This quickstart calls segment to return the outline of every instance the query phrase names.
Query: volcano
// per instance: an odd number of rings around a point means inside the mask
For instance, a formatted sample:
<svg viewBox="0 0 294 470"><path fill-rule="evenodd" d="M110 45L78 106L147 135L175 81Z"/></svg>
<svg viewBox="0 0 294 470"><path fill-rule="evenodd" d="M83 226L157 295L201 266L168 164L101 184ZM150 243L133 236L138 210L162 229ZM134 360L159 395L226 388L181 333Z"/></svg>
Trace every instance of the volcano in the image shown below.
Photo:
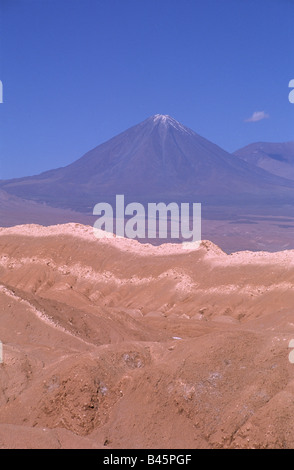
<svg viewBox="0 0 294 470"><path fill-rule="evenodd" d="M127 200L140 201L192 201L210 205L245 205L268 204L272 202L289 203L294 201L294 185L292 181L273 174L227 152L218 146L202 137L169 116L157 114L134 126L88 152L79 159L68 166L44 172L36 176L0 181L0 188L10 194L26 200L30 200L61 209L69 209L82 213L91 213L96 202L114 200L116 194L124 194Z"/></svg>

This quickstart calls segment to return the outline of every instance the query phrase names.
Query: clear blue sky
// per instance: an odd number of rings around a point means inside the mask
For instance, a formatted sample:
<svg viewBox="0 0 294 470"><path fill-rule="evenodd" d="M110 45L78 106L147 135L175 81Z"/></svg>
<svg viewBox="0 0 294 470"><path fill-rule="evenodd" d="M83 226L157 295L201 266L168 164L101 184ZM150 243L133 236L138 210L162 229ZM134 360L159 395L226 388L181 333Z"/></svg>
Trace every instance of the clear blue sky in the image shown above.
<svg viewBox="0 0 294 470"><path fill-rule="evenodd" d="M0 104L1 152L0 178L24 176L69 164L97 145L154 114L168 114L228 151L233 151L251 142L262 141L280 142L294 140L294 105L288 102L288 83L294 76L294 0L0 0L0 78L3 83L4 103ZM257 122L244 122L259 110L270 116Z"/></svg>

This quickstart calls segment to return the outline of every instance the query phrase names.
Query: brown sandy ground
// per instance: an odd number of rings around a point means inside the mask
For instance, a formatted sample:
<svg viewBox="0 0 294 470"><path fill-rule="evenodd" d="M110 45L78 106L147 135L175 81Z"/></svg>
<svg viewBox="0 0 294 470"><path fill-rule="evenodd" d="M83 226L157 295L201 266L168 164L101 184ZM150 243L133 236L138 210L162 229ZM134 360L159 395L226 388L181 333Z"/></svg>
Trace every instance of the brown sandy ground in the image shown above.
<svg viewBox="0 0 294 470"><path fill-rule="evenodd" d="M155 247L124 239L95 239L92 228L76 224L46 227L31 225L0 229L0 338L3 344L4 359L0 367L0 448L294 448L294 365L289 362L289 342L294 336L294 250L276 253L258 252L241 252L228 255L208 241L203 241L197 250L183 250L178 244Z"/></svg>

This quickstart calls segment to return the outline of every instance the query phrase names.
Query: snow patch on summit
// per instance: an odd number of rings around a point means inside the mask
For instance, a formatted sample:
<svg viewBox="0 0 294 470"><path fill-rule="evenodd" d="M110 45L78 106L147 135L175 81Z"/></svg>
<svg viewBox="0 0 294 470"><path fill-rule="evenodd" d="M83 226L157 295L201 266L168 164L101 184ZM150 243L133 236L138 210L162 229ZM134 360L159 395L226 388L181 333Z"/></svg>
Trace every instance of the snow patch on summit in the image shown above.
<svg viewBox="0 0 294 470"><path fill-rule="evenodd" d="M176 129L176 130L184 132L189 135L193 135L194 134L192 130L189 129L184 126L179 122L173 118L168 115L165 115L157 114L153 116L153 121L156 122L154 123L159 122L165 125L169 125Z"/></svg>

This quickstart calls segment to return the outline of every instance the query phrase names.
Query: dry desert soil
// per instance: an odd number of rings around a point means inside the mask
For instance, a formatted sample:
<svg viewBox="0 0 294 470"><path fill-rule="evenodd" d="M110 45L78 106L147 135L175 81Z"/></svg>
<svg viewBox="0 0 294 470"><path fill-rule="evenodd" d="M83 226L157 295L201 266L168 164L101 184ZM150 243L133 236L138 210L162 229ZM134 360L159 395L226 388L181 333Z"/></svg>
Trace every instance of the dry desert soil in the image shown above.
<svg viewBox="0 0 294 470"><path fill-rule="evenodd" d="M91 227L78 224L49 226L27 225L0 229L0 339L3 345L3 361L0 365L0 448L64 448L143 449L244 448L294 448L294 366L289 359L289 341L294 338L294 251L268 252L239 252L227 254L209 241L202 241L199 248L184 251L181 246L168 244L156 247L121 238L96 238Z"/></svg>

